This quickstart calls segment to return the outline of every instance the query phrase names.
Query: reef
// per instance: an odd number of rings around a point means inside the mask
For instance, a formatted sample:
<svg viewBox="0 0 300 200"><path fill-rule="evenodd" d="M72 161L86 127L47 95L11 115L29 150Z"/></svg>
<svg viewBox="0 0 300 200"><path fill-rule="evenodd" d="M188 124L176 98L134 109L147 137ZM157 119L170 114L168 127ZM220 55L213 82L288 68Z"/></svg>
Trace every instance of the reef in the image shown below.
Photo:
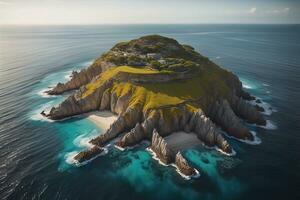
<svg viewBox="0 0 300 200"><path fill-rule="evenodd" d="M42 114L51 119L56 120L96 110L108 110L118 115L117 119L104 134L98 136L89 142L100 149L117 137L116 145L123 148L134 146L144 140L151 141L151 149L164 164L175 163L183 174L191 176L196 172L190 167L180 151L174 152L168 148L168 143L163 139L175 132L181 131L196 134L197 139L207 147L213 147L228 155L235 154L225 135L239 139L253 141L254 137L245 125L245 122L264 126L266 122L260 112L264 111L259 107L253 105L248 101L256 99L244 90L237 76L231 72L220 67L188 45L182 45L173 39L157 35L150 35L129 41L116 44L111 50L101 56L89 67L79 72L73 72L70 80L65 83L60 83L46 93L58 95L71 90L77 90L59 105L51 109L49 113L42 112ZM93 153L84 152L76 156L79 162L87 160Z"/></svg>

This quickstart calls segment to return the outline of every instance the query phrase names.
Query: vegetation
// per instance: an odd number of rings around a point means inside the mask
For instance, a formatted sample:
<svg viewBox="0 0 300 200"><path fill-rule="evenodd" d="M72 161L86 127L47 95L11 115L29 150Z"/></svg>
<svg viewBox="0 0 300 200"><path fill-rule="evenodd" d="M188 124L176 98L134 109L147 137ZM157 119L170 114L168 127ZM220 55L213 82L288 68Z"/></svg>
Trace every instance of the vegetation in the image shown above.
<svg viewBox="0 0 300 200"><path fill-rule="evenodd" d="M143 37L129 42L123 42L116 45L108 53L103 55L101 59L120 65L119 67L114 67L104 72L94 81L88 84L82 96L84 98L92 93L106 81L116 76L121 72L144 75L147 74L165 74L166 76L171 73L189 73L200 74L197 76L187 80L164 82L141 83L137 84L129 81L121 82L114 82L111 92L116 93L118 97L131 93L130 98L130 106L135 106L140 105L146 110L158 108L169 109L168 112L176 112L176 108L171 109L171 107L186 102L190 109L198 109L213 102L218 98L225 97L230 93L230 87L226 84L226 80L230 80L232 74L227 71L220 68L205 57L194 51L194 48L188 45L181 45L175 40L155 35ZM163 56L163 62L145 56L145 53L152 53L157 52Z"/></svg>
<svg viewBox="0 0 300 200"><path fill-rule="evenodd" d="M114 67L100 74L99 78L92 82L86 85L86 90L83 95L83 97L85 97L92 93L100 86L106 81L112 78L118 74L120 72L124 72L138 74L142 74L140 75L147 74L152 74L159 73L158 71L148 68L137 68L126 66L120 66L118 67Z"/></svg>
<svg viewBox="0 0 300 200"><path fill-rule="evenodd" d="M207 101L211 102L220 97L228 95L229 89L223 79L226 74L221 70L214 70L212 67L212 70L205 72L194 78L184 81L172 81L164 83L150 83L136 84L129 82L115 82L111 91L117 94L118 97L125 95L130 92L131 94L130 106L142 105L144 110L177 105L186 101L198 101L202 104L206 104ZM121 66L112 68L102 73L96 81L92 82L86 86L86 90L83 95L83 98L94 92L99 87L107 80L117 75L117 73L122 72L144 75L145 74L157 74L162 73L166 74L168 73L146 68L137 68L126 66ZM194 108L200 106L189 104Z"/></svg>

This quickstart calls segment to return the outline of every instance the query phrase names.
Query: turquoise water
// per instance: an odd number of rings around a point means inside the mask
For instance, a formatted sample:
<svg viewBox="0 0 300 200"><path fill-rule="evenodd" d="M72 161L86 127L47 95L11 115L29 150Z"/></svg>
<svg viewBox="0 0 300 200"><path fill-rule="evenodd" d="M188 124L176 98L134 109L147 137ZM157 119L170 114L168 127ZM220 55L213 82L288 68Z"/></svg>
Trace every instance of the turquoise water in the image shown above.
<svg viewBox="0 0 300 200"><path fill-rule="evenodd" d="M300 42L299 38L300 30L299 26L247 25L132 25L128 26L64 26L36 27L5 27L1 29L0 82L0 199L84 199L88 198L103 199L259 199L280 199L289 195L291 199L296 196L299 183L299 123L299 86ZM260 145L251 145L232 139L228 139L238 155L231 157L225 156L214 150L200 147L186 151L185 155L190 162L201 174L200 178L189 180L183 179L172 166L166 167L159 164L145 149L147 145L143 144L131 150L119 151L112 146L108 147L108 153L81 167L76 167L70 163L71 155L86 148L88 140L104 132L82 116L56 122L41 118L39 114L44 108L48 108L61 102L68 94L61 96L46 96L41 93L58 82L65 82L72 70L78 70L88 66L91 62L117 42L126 40L152 33L156 33L175 38L182 43L190 44L203 54L223 67L233 71L241 78L245 89L262 100L267 111L265 115L269 123L267 128L248 125L261 141Z"/></svg>

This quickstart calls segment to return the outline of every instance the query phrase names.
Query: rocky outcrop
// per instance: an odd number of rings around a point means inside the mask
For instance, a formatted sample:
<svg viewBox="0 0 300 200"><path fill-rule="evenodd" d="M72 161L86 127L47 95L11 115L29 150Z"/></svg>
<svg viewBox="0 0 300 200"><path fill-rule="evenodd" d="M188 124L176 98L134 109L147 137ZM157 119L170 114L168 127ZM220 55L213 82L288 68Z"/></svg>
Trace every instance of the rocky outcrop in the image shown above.
<svg viewBox="0 0 300 200"><path fill-rule="evenodd" d="M172 163L174 160L174 158L171 153L167 146L167 144L163 138L159 134L155 129L153 132L151 145L151 149L156 155L163 163L168 164Z"/></svg>
<svg viewBox="0 0 300 200"><path fill-rule="evenodd" d="M103 94L101 100L100 108L98 109L103 110L109 110L110 108L110 95L111 97L110 91L108 88Z"/></svg>
<svg viewBox="0 0 300 200"><path fill-rule="evenodd" d="M126 126L124 117L123 116L119 116L118 118L110 127L105 133L91 140L90 143L91 143L98 146L103 146L113 139L115 138L121 133L126 130Z"/></svg>
<svg viewBox="0 0 300 200"><path fill-rule="evenodd" d="M227 100L221 100L220 102L216 102L210 112L213 120L223 128L227 133L227 134L236 138L246 140L251 140L251 142L254 138L252 134L250 132L241 122L241 121L235 114L231 108Z"/></svg>
<svg viewBox="0 0 300 200"><path fill-rule="evenodd" d="M52 95L58 95L71 90L78 89L82 86L87 84L93 80L93 78L100 74L103 71L115 65L112 65L114 64L103 61L99 61L99 60L95 62L92 65L86 69L82 69L80 72L74 71L72 73L71 78L68 82L64 83L58 83L53 89L46 91L47 94Z"/></svg>
<svg viewBox="0 0 300 200"><path fill-rule="evenodd" d="M80 163L91 160L92 159L97 156L104 151L103 150L103 149L96 146L93 147L93 148L83 151L77 154L74 158L76 160Z"/></svg>
<svg viewBox="0 0 300 200"><path fill-rule="evenodd" d="M124 112L127 107L128 109L130 99L132 94L130 90L129 92L128 92L122 96L118 97L113 92L111 99L111 110L112 112L120 114Z"/></svg>
<svg viewBox="0 0 300 200"><path fill-rule="evenodd" d="M190 167L190 166L186 160L182 155L181 152L178 152L176 155L175 159L175 163L181 173L187 176L191 176L196 175L196 172L194 168Z"/></svg>
<svg viewBox="0 0 300 200"><path fill-rule="evenodd" d="M236 97L237 96L232 96L230 100L230 103L231 107L236 115L246 120L250 123L254 123L260 125L266 125L266 121L261 114L261 113L256 110L254 106L244 100L244 99Z"/></svg>
<svg viewBox="0 0 300 200"><path fill-rule="evenodd" d="M118 141L116 145L121 147L124 148L126 147L135 145L139 143L144 139L146 138L146 133L145 135L144 127L139 123L137 123L135 127L129 132L127 133Z"/></svg>
<svg viewBox="0 0 300 200"><path fill-rule="evenodd" d="M118 118L110 127L105 133L99 136L92 140L91 139L91 143L95 145L102 146L106 144L110 141L118 136L122 133L123 133L133 128L137 122L138 123L140 121L142 113L140 109L138 107L132 108L134 107L128 107L125 112L120 114Z"/></svg>
<svg viewBox="0 0 300 200"><path fill-rule="evenodd" d="M210 147L216 146L224 152L232 155L233 152L229 144L215 125L210 119L206 117L202 111L194 112L188 111L185 106L180 106L180 114L172 116L172 119L166 119L165 112L170 112L169 110L159 109L153 110L146 114L145 115L146 119L140 124L141 118L137 121L139 121L132 130L123 136L118 143L119 146L124 147L131 146L137 144L142 140L147 138L151 140L153 137L153 131L156 129L160 136L164 137L177 131L194 132L196 133L198 138L206 145Z"/></svg>
<svg viewBox="0 0 300 200"><path fill-rule="evenodd" d="M256 104L255 106L254 104L255 109L260 112L265 112L265 109L262 107Z"/></svg>
<svg viewBox="0 0 300 200"><path fill-rule="evenodd" d="M205 115L202 111L200 111L193 113L193 114L189 121L185 126L183 130L184 130L188 132L195 132L200 140L206 145L210 147L216 146L217 147L221 150L226 153L231 154L233 153L232 149L227 141L220 132L217 128L215 124L208 118Z"/></svg>
<svg viewBox="0 0 300 200"><path fill-rule="evenodd" d="M259 99L258 98L255 102L259 104L261 104L263 102Z"/></svg>
<svg viewBox="0 0 300 200"><path fill-rule="evenodd" d="M78 92L77 92L73 95L70 96L58 106L51 109L49 114L47 114L47 117L51 119L55 119L55 120L64 118L84 113L96 110L100 107L101 99L102 96L104 92L105 91L112 86L112 80L109 80L104 83L92 93L87 96L83 98L83 96L85 90L83 86Z"/></svg>

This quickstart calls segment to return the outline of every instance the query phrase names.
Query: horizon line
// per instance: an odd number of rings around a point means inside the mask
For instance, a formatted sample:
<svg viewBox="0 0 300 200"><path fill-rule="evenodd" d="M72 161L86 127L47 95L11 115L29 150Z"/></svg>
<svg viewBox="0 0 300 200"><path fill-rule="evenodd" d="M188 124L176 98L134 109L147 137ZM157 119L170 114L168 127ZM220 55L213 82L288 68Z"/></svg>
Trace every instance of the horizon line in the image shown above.
<svg viewBox="0 0 300 200"><path fill-rule="evenodd" d="M71 24L65 23L67 24L0 24L0 26L88 26L107 25L300 25L300 23L100 23L82 24Z"/></svg>

